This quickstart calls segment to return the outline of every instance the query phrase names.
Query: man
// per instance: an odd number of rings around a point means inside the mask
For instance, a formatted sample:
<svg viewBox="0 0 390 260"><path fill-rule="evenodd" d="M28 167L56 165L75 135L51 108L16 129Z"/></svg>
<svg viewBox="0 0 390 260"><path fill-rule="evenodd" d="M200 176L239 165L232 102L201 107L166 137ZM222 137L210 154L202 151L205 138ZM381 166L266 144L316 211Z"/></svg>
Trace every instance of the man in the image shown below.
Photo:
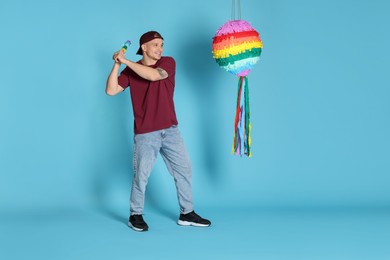
<svg viewBox="0 0 390 260"><path fill-rule="evenodd" d="M171 57L162 56L163 50L163 38L157 31L149 31L142 35L139 40L140 46L136 54L144 56L136 63L125 58L122 50L114 53L113 58L115 62L106 84L106 93L111 96L120 93L129 86L132 101L134 118L134 139L133 162L134 173L130 201L130 215L128 225L136 231L148 231L148 226L142 216L143 212L146 186L158 153L160 153L167 167L175 182L180 211L178 224L186 226L210 226L211 222L200 217L193 210L191 181L192 177L191 163L178 127L173 98L174 94L176 65L175 60ZM118 75L121 64L125 64L126 68Z"/></svg>

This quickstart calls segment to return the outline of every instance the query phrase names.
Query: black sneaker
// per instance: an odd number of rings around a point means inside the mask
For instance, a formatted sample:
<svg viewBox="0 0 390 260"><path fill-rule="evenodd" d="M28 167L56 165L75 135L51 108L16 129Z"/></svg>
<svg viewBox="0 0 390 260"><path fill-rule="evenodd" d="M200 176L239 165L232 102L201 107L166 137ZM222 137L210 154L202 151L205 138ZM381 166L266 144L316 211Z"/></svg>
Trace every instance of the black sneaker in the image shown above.
<svg viewBox="0 0 390 260"><path fill-rule="evenodd" d="M208 220L201 217L193 211L192 212L185 214L181 214L177 223L182 226L192 226L203 227L207 227L211 225L211 222Z"/></svg>
<svg viewBox="0 0 390 260"><path fill-rule="evenodd" d="M128 224L133 230L138 231L146 231L148 230L148 226L146 222L144 220L142 216L143 215L132 215L129 217L129 221Z"/></svg>

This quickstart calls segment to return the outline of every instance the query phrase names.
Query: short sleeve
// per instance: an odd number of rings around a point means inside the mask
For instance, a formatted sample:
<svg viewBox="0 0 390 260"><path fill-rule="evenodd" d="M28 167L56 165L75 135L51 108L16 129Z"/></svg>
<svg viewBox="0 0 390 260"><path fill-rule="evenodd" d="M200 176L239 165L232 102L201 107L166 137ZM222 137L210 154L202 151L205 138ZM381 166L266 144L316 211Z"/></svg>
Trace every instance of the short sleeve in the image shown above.
<svg viewBox="0 0 390 260"><path fill-rule="evenodd" d="M129 85L129 74L128 67L126 67L120 74L118 77L118 84L124 89L126 89Z"/></svg>
<svg viewBox="0 0 390 260"><path fill-rule="evenodd" d="M171 57L165 57L161 59L161 63L156 67L158 67L165 70L168 74L170 76L174 76L176 67L176 63L174 59Z"/></svg>

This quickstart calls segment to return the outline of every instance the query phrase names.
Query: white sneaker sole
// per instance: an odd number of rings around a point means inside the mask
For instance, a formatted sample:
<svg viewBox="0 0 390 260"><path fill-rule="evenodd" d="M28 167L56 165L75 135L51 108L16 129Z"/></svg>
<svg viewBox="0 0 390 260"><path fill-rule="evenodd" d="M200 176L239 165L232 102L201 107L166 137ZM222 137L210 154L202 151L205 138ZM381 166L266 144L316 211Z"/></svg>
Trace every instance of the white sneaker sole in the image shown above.
<svg viewBox="0 0 390 260"><path fill-rule="evenodd" d="M178 220L177 224L183 226L188 226L203 227L207 227L211 225L197 223L193 222L186 221L180 220Z"/></svg>
<svg viewBox="0 0 390 260"><path fill-rule="evenodd" d="M133 226L129 220L128 225L128 226L134 230L140 232L145 231L147 231Z"/></svg>

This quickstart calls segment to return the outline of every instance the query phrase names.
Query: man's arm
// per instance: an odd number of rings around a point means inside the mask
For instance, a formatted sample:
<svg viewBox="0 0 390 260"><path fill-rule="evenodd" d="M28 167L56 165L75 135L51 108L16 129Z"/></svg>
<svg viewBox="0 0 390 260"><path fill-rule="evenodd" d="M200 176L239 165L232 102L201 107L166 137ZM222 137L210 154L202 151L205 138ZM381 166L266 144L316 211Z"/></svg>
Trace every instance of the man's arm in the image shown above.
<svg viewBox="0 0 390 260"><path fill-rule="evenodd" d="M118 74L120 67L120 63L116 62L115 62L110 74L107 80L106 87L106 94L112 96L113 96L123 91L124 90L118 83Z"/></svg>
<svg viewBox="0 0 390 260"><path fill-rule="evenodd" d="M114 59L119 62L124 64L127 66L137 74L141 77L147 80L152 81L156 81L168 78L168 74L164 69L160 68L152 68L132 61L125 59L125 58L122 51L121 51L114 55Z"/></svg>

